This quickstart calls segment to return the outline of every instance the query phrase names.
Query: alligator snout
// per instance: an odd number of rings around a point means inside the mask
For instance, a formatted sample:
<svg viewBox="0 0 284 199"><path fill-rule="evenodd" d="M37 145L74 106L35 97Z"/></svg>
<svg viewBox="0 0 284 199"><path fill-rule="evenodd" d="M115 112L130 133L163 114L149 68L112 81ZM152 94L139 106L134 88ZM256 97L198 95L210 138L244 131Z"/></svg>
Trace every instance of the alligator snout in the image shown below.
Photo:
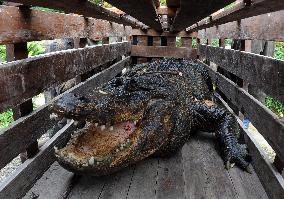
<svg viewBox="0 0 284 199"><path fill-rule="evenodd" d="M53 104L51 108L52 112L56 114L59 117L63 117L75 119L78 117L83 118L81 117L85 114L82 113L83 108L89 101L87 98L80 96L77 95L72 93L67 93L69 94L66 94L55 103Z"/></svg>

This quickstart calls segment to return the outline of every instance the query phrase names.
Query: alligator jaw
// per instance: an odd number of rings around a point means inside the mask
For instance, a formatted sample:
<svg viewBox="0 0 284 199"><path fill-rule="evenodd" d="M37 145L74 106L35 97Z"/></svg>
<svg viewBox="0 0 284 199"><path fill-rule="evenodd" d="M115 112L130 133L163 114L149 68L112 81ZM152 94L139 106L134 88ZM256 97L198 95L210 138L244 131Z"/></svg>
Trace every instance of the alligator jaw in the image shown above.
<svg viewBox="0 0 284 199"><path fill-rule="evenodd" d="M120 157L131 151L129 150L134 143L135 138L139 130L138 126L139 122L135 121L126 121L128 122L123 122L110 126L87 123L85 127L81 130L73 134L67 145L63 148L58 150L56 147L55 154L57 158L59 163L64 167L69 170L78 173L87 173L93 175L104 175L105 173L109 173L108 169L111 169Z"/></svg>

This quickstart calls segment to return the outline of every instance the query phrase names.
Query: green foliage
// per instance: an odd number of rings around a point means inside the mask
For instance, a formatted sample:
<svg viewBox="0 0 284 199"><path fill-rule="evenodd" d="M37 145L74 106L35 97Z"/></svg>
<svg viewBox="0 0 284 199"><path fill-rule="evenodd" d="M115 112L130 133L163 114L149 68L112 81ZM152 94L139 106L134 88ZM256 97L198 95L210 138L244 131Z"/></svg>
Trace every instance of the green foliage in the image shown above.
<svg viewBox="0 0 284 199"><path fill-rule="evenodd" d="M47 8L38 6L33 6L32 9L43 11L47 12L51 12L64 13L63 11L54 9Z"/></svg>
<svg viewBox="0 0 284 199"><path fill-rule="evenodd" d="M284 42L275 42L275 45L274 58L282 60L284 60Z"/></svg>
<svg viewBox="0 0 284 199"><path fill-rule="evenodd" d="M43 54L45 51L44 47L38 42L28 42L27 46L28 45L27 49L28 47L28 53L29 57L31 57L37 55Z"/></svg>
<svg viewBox="0 0 284 199"><path fill-rule="evenodd" d="M2 60L2 62L6 61L6 46L4 45L0 45L0 63Z"/></svg>
<svg viewBox="0 0 284 199"><path fill-rule="evenodd" d="M284 104L280 103L279 101L275 100L271 97L269 97L269 96L265 98L265 105L276 114L280 117L283 118L284 118Z"/></svg>
<svg viewBox="0 0 284 199"><path fill-rule="evenodd" d="M160 0L160 5L162 6L166 6L167 4L166 5L166 0Z"/></svg>
<svg viewBox="0 0 284 199"><path fill-rule="evenodd" d="M0 114L0 128L4 128L8 126L12 121L13 123L13 114L12 110L9 110Z"/></svg>
<svg viewBox="0 0 284 199"><path fill-rule="evenodd" d="M219 39L212 39L212 44L210 44L214 47L219 47Z"/></svg>
<svg viewBox="0 0 284 199"><path fill-rule="evenodd" d="M192 48L197 49L197 40L198 39L194 38L192 40Z"/></svg>
<svg viewBox="0 0 284 199"><path fill-rule="evenodd" d="M233 40L231 39L225 39L225 46L229 46L231 49L233 42Z"/></svg>
<svg viewBox="0 0 284 199"><path fill-rule="evenodd" d="M176 47L181 47L182 46L182 42L181 37L176 37Z"/></svg>
<svg viewBox="0 0 284 199"><path fill-rule="evenodd" d="M234 2L230 4L223 8L226 10L231 8L235 6L234 5L237 3L235 2Z"/></svg>

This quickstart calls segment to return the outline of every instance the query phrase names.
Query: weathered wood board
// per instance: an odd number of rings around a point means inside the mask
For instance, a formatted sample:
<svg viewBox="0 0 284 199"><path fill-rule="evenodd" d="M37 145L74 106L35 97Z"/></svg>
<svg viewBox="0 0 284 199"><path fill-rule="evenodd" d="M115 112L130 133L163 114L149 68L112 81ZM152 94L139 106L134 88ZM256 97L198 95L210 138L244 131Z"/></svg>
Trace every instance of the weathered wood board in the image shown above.
<svg viewBox="0 0 284 199"><path fill-rule="evenodd" d="M131 47L130 42L122 42L106 45L94 46L78 49L67 50L46 54L25 59L4 64L1 65L0 70L0 112L10 107L12 107L23 102L36 95L48 88L64 82L99 66L115 59L130 52Z"/></svg>
<svg viewBox="0 0 284 199"><path fill-rule="evenodd" d="M162 46L138 46L132 45L131 55L133 56L142 57L164 57L183 58L188 58L195 59L197 56L197 50L183 47Z"/></svg>
<svg viewBox="0 0 284 199"><path fill-rule="evenodd" d="M283 103L284 103L284 61L278 60L273 58L237 50L216 47L204 45L199 45L199 51L200 55L210 61L213 62L228 71L241 78L252 85L256 87L268 95L269 95Z"/></svg>

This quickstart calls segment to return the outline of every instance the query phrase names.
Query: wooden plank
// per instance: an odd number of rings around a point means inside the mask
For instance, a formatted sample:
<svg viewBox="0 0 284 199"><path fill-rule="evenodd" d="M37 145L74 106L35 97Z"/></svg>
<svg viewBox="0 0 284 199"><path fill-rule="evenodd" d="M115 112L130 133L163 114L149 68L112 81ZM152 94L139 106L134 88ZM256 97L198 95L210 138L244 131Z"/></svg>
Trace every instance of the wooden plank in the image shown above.
<svg viewBox="0 0 284 199"><path fill-rule="evenodd" d="M232 22L198 31L198 38L210 38L214 39L219 38L230 38L235 39L252 40L256 39L259 40L282 41L284 41L284 23L283 18L284 12L283 10L277 12L266 14L244 19L239 22Z"/></svg>
<svg viewBox="0 0 284 199"><path fill-rule="evenodd" d="M59 162L54 162L42 176L35 184L25 195L22 199L30 199L34 197L37 197L37 199L42 199L51 198L58 199L63 197L64 193L67 193L75 178L74 179L74 174L66 170L57 163Z"/></svg>
<svg viewBox="0 0 284 199"><path fill-rule="evenodd" d="M105 183L102 191L101 191L99 199L113 199L128 198L128 192L130 188L132 183L132 178L135 171L136 173L135 166L136 165L132 165L132 166L127 167L110 176L108 176L108 178Z"/></svg>
<svg viewBox="0 0 284 199"><path fill-rule="evenodd" d="M54 146L64 146L69 139L74 129L73 122L71 122L62 129L44 145L39 153L33 158L29 159L18 168L12 175L12 176L5 181L0 185L0 198L4 198L15 199L19 198L25 195L27 191L31 188L36 181L49 167L53 163L55 159L54 152Z"/></svg>
<svg viewBox="0 0 284 199"><path fill-rule="evenodd" d="M254 138L253 134L248 131L248 130L243 128L243 124L242 123L238 117L236 117L241 131L242 135L244 135L247 146L252 157L252 164L256 173L257 173L258 177L262 184L269 198L274 199L278 199L279 197L284 195L284 179L274 166L268 159L263 149L258 143L258 141ZM221 101L230 112L234 114L232 110L230 108L224 101L221 97L217 98ZM250 185L246 188L250 189L251 185ZM246 178L242 177L242 179L246 180ZM259 197L255 197L253 198L257 198Z"/></svg>
<svg viewBox="0 0 284 199"><path fill-rule="evenodd" d="M229 198L234 199L240 198L244 199L253 198L259 198L268 199L268 198L255 172L251 174L247 173L236 167L235 167L228 171L224 168L224 164L222 159L218 152L218 148L216 146L217 141L214 134L205 132L199 132L182 148L185 177L185 182L186 198L212 198L225 199Z"/></svg>
<svg viewBox="0 0 284 199"><path fill-rule="evenodd" d="M283 103L284 103L284 61L278 60L273 58L237 50L228 49L210 46L204 45L200 45L199 50L200 54L210 61L213 62L223 68L241 78L246 81L253 86L256 87L268 95L269 95Z"/></svg>
<svg viewBox="0 0 284 199"><path fill-rule="evenodd" d="M74 186L69 195L67 198L70 199L92 199L90 198L99 199L100 197L101 192L103 189L107 178L106 176L100 177L86 176L82 176Z"/></svg>
<svg viewBox="0 0 284 199"><path fill-rule="evenodd" d="M114 6L128 14L145 24L154 29L160 31L162 30L161 24L159 20L153 0L138 0L134 1L130 0L108 0L109 3Z"/></svg>
<svg viewBox="0 0 284 199"><path fill-rule="evenodd" d="M65 93L57 97L52 101L45 105L41 107L29 115L18 120L12 123L7 129L3 129L0 133L0 155L1 159L0 164L0 169L2 168L20 153L24 151L25 147L37 139L49 129L52 128L55 122L49 118L50 113L49 108L53 102L61 98ZM89 93L96 87L108 81L121 72L121 70L127 66L130 61L130 57L127 57L101 72L95 75L86 81L79 84L66 93L70 92L84 95ZM22 130L25 129L25 131Z"/></svg>
<svg viewBox="0 0 284 199"><path fill-rule="evenodd" d="M157 186L156 188L156 183L158 164L158 159L154 158L150 158L138 163L137 163L134 174L133 175L131 185L128 192L127 198L132 199L130 198L140 199L149 198L147 199L155 198Z"/></svg>
<svg viewBox="0 0 284 199"><path fill-rule="evenodd" d="M209 73L213 81L221 92L225 94L228 99L241 110L243 110L249 119L263 136L272 147L282 160L284 159L284 150L283 146L284 140L284 125L283 121L279 119L280 118L258 101L249 94L243 88L239 88L236 84L219 73L218 73L213 70L208 66L204 64L209 70Z"/></svg>
<svg viewBox="0 0 284 199"><path fill-rule="evenodd" d="M146 26L136 20L131 19L124 16L122 16L116 13L94 4L89 1L75 0L70 1L68 0L52 0L54 1L46 0L40 0L42 1L34 0L10 0L10 1L23 4L29 6L38 6L55 9L58 10L63 11L66 13L73 13L82 15L85 17L90 17L102 19L131 26L139 28L146 28Z"/></svg>
<svg viewBox="0 0 284 199"><path fill-rule="evenodd" d="M221 25L222 24L247 18L259 15L273 12L278 11L284 9L284 4L282 0L265 0L251 1L247 3L245 0L237 2L231 7L220 12L211 15L211 17L203 20L198 23L197 26L186 29L189 31L194 31L199 30L217 25Z"/></svg>
<svg viewBox="0 0 284 199"><path fill-rule="evenodd" d="M137 46L133 45L132 47L131 54L132 56L149 57L165 57L184 58L190 58L195 59L197 55L197 50L188 48L180 47L159 46Z"/></svg>
<svg viewBox="0 0 284 199"><path fill-rule="evenodd" d="M162 31L164 32L159 32L153 29L142 30L140 29L132 29L132 35L143 36L157 36L161 37L162 36L167 36L165 37L169 36L184 37L196 37L198 36L197 32L195 32L189 33L185 31L181 31L176 33L172 32L168 32Z"/></svg>
<svg viewBox="0 0 284 199"><path fill-rule="evenodd" d="M179 151L171 157L167 158L159 158L159 164L157 174L157 185L156 198L159 199L170 199L174 198L179 199L185 198L184 185L183 169L182 160L182 156L181 151Z"/></svg>
<svg viewBox="0 0 284 199"><path fill-rule="evenodd" d="M111 23L103 20L99 20L91 18L85 18L78 15L46 12L30 9L27 15L30 17L23 17L23 13L20 8L16 7L0 6L0 44L17 43L22 42L44 40L50 40L60 38L89 38L93 40L97 40L106 37L129 37L131 34L131 27L115 23Z"/></svg>
<svg viewBox="0 0 284 199"><path fill-rule="evenodd" d="M220 9L233 2L235 1L233 0L213 0L207 1L187 0L181 0L180 7L180 9L178 10L171 29L173 31L180 31L185 29L190 26Z"/></svg>
<svg viewBox="0 0 284 199"><path fill-rule="evenodd" d="M131 47L130 42L122 42L114 44L88 47L80 49L73 49L47 54L13 62L2 64L0 68L0 112L10 107L17 105L38 94L51 86L64 82L110 61L129 52Z"/></svg>

